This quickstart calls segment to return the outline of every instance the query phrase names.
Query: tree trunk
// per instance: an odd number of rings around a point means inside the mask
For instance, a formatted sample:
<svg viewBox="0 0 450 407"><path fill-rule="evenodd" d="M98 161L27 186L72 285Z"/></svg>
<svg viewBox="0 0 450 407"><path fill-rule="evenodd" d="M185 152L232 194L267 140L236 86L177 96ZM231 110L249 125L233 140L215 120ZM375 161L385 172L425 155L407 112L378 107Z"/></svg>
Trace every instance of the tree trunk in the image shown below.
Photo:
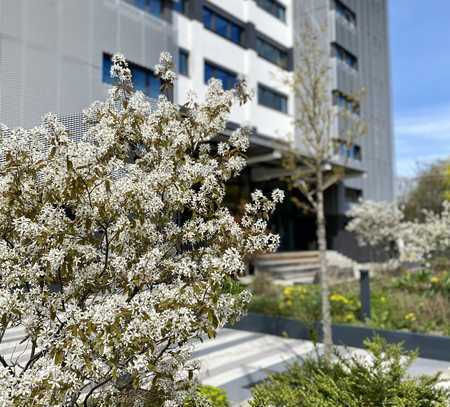
<svg viewBox="0 0 450 407"><path fill-rule="evenodd" d="M322 328L325 358L329 361L332 353L333 342L331 324L331 317L329 297L329 279L326 255L327 248L326 235L326 230L324 208L323 175L319 169L317 176L317 198L316 219L317 223L316 227L317 233L317 239L319 251L320 273L321 299L322 323Z"/></svg>

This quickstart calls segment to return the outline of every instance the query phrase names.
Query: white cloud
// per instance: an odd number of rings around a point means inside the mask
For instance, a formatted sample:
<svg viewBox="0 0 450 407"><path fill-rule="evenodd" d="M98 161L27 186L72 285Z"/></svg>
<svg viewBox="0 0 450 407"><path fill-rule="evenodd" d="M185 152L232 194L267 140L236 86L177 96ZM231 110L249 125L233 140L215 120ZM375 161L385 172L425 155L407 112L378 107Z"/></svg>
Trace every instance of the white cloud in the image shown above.
<svg viewBox="0 0 450 407"><path fill-rule="evenodd" d="M446 140L450 141L450 107L443 107L430 111L420 111L398 118L395 122L395 133L397 137L401 137L405 136L410 137L422 137L428 140L432 139L437 140Z"/></svg>
<svg viewBox="0 0 450 407"><path fill-rule="evenodd" d="M450 156L450 106L444 106L429 110L422 110L398 117L395 121L395 132L397 164L397 174L401 176L411 176L415 174L419 166L428 164L440 159L445 158Z"/></svg>

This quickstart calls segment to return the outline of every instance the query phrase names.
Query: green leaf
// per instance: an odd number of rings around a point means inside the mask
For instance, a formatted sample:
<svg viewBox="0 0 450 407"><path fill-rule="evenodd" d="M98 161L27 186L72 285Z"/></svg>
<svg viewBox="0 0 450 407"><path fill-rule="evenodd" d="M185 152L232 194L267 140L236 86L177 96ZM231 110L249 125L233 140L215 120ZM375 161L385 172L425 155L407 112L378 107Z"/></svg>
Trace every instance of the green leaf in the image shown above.
<svg viewBox="0 0 450 407"><path fill-rule="evenodd" d="M54 357L55 364L57 365L61 365L64 359L64 354L62 350L58 349L59 350L56 350Z"/></svg>
<svg viewBox="0 0 450 407"><path fill-rule="evenodd" d="M108 194L112 193L111 192L111 182L108 178L105 182L105 189Z"/></svg>
<svg viewBox="0 0 450 407"><path fill-rule="evenodd" d="M69 172L73 172L74 169L72 161L71 161L67 156L66 161L67 168Z"/></svg>

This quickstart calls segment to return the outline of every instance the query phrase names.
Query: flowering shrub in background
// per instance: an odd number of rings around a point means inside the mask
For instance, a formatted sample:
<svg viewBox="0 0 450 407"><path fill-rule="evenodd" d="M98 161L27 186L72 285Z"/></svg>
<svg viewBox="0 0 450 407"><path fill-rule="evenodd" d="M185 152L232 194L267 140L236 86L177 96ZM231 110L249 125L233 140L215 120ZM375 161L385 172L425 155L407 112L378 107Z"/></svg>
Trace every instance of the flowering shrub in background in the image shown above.
<svg viewBox="0 0 450 407"><path fill-rule="evenodd" d="M442 205L442 212L439 214L428 211L424 211L425 218L423 222L416 221L406 222L402 225L400 237L402 242L401 253L401 259L409 261L421 261L428 260L430 256L441 255L449 255L450 245L450 201L444 201Z"/></svg>
<svg viewBox="0 0 450 407"><path fill-rule="evenodd" d="M347 227L347 231L355 232L358 242L360 246L381 246L385 249L388 249L391 243L396 243L399 237L398 233L401 224L404 218L404 215L396 203L365 201L358 205L354 205L347 214L351 219Z"/></svg>
<svg viewBox="0 0 450 407"><path fill-rule="evenodd" d="M193 382L197 365L191 361L192 339L206 335L213 337L219 327L240 316L249 298L248 292L226 293L221 289L227 281L236 279L244 271L246 257L275 249L278 244L278 236L266 233L268 217L283 195L277 190L270 199L255 191L238 223L223 205L225 183L240 172L246 163L243 155L249 143L246 130L241 128L212 152L209 141L224 129L233 103L243 103L249 98L244 86L225 92L217 79L210 81L204 102L191 93L181 108L161 95L154 110L141 92L133 92L131 73L123 56L114 55L111 72L117 81L105 102L96 102L84 112L89 131L76 142L53 114L46 115L41 126L30 130L1 128L0 207L0 343L9 328L23 327L25 334L20 346L10 356L0 355L0 406L142 405L161 406L181 405ZM172 85L176 75L171 71L171 57L164 53L156 69L166 87Z"/></svg>
<svg viewBox="0 0 450 407"><path fill-rule="evenodd" d="M375 246L380 245L386 248L395 245L395 254L403 261L422 262L427 260L431 255L447 254L450 249L450 201L443 201L441 214L424 211L424 221L404 221L403 211L394 203L364 201L359 205L355 205L347 214L351 219L346 229L356 234L360 246Z"/></svg>

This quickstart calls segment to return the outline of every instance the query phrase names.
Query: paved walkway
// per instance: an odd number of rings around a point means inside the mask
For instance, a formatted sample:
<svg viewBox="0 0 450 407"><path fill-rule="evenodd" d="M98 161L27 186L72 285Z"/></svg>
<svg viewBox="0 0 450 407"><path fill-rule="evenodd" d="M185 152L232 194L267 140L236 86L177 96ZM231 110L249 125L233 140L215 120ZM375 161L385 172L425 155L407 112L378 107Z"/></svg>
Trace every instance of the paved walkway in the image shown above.
<svg viewBox="0 0 450 407"><path fill-rule="evenodd" d="M216 339L197 344L194 357L201 362L201 369L200 378L202 383L220 387L227 391L230 400L235 406L250 398L250 388L264 379L268 374L285 370L288 363L310 356L315 350L311 341L291 339L238 330L222 329ZM13 353L24 360L29 350L19 343L23 336L23 330L16 328L7 332L0 347L0 354L8 361ZM450 362L445 362L418 358L410 369L412 375L443 373L450 383Z"/></svg>
<svg viewBox="0 0 450 407"><path fill-rule="evenodd" d="M216 339L203 343L198 346L194 356L201 361L201 377L202 383L217 386L226 390L231 402L236 405L250 398L250 388L264 379L269 373L278 372L285 370L287 363L310 356L314 350L314 346L310 341L290 339L243 331L223 329ZM450 362L446 362L419 358L412 365L410 371L411 375L432 374L442 372L444 377L450 381ZM363 354L363 350L351 350Z"/></svg>

